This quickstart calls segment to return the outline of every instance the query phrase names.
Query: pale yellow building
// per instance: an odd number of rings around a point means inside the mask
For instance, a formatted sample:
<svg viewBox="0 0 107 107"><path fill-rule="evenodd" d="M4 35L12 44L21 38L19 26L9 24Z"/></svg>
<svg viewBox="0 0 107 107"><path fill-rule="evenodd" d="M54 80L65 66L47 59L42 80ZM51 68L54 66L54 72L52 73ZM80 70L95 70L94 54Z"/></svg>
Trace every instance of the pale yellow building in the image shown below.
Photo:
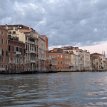
<svg viewBox="0 0 107 107"><path fill-rule="evenodd" d="M106 68L107 61L106 63L106 57L102 54L97 53L93 53L92 55L91 53L91 59L92 69L93 71L97 71L106 70L107 66Z"/></svg>

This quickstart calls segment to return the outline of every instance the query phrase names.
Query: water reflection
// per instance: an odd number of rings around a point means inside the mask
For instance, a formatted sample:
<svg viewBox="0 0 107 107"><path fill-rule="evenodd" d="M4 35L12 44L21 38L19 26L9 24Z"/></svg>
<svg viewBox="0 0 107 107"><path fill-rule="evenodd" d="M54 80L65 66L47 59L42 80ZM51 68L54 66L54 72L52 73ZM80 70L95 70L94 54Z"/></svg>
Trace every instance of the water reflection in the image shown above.
<svg viewBox="0 0 107 107"><path fill-rule="evenodd" d="M62 73L48 74L44 74L24 75L1 75L0 78L0 107L96 107L107 106L107 73L95 73L89 72L85 73L81 73L77 72L79 73Z"/></svg>

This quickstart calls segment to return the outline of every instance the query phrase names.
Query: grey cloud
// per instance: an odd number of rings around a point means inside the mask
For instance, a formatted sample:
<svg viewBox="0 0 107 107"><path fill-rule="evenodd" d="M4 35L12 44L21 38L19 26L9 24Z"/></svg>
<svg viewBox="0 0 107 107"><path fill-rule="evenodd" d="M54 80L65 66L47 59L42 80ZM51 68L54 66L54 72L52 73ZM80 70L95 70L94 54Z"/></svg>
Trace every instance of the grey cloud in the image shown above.
<svg viewBox="0 0 107 107"><path fill-rule="evenodd" d="M107 40L107 0L28 0L0 0L0 23L3 24L19 24L21 23L35 28L38 32L42 34L46 34L49 38L49 44L50 46L55 45L77 44L81 44L84 45L88 44L92 44L96 42Z"/></svg>

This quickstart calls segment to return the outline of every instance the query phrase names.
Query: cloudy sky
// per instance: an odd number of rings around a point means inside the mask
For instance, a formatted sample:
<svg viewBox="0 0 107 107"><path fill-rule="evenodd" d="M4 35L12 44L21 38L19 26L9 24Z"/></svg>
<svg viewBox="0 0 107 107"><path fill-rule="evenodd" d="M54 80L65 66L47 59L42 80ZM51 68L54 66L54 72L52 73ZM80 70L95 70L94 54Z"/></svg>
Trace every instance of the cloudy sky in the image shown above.
<svg viewBox="0 0 107 107"><path fill-rule="evenodd" d="M107 0L0 0L0 24L24 24L34 28L36 30L41 34L46 34L49 38L49 46L69 45L78 46L84 47L90 49L96 49L102 51L106 51L107 43ZM103 45L103 50L102 48Z"/></svg>

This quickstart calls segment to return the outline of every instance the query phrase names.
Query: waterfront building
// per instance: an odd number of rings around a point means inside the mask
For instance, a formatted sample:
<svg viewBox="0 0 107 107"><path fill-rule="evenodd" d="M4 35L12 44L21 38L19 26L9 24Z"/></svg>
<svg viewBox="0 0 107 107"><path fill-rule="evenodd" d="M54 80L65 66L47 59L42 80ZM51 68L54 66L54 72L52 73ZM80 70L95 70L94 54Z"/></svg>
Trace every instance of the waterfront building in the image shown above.
<svg viewBox="0 0 107 107"><path fill-rule="evenodd" d="M56 54L53 52L49 51L48 56L48 71L57 71L57 54L56 56L57 52Z"/></svg>
<svg viewBox="0 0 107 107"><path fill-rule="evenodd" d="M70 56L71 66L70 64L71 68L71 71L77 71L78 69L77 70L78 65L77 61L78 63L78 57L75 53L74 55L74 52L70 51L72 52L69 52L71 57Z"/></svg>
<svg viewBox="0 0 107 107"><path fill-rule="evenodd" d="M83 71L91 70L91 64L90 57L90 53L86 50L79 49L78 47L66 46L67 47L62 47L63 50L71 54L71 71L82 71L85 70Z"/></svg>
<svg viewBox="0 0 107 107"><path fill-rule="evenodd" d="M47 61L48 57L47 59L48 55L48 38L44 35L40 35L38 39L38 70L41 71L46 71L47 69L47 64L48 62Z"/></svg>
<svg viewBox="0 0 107 107"><path fill-rule="evenodd" d="M23 42L19 41L19 38L18 37L14 35L13 37L12 35L10 36L9 34L8 39L8 70L6 70L10 73L19 73L24 72L24 65L25 55L24 57L25 53L25 44Z"/></svg>
<svg viewBox="0 0 107 107"><path fill-rule="evenodd" d="M93 53L92 55L91 53L91 58L92 70L95 71L106 70L106 60L105 55L97 53Z"/></svg>
<svg viewBox="0 0 107 107"><path fill-rule="evenodd" d="M89 52L86 50L79 49L79 65L80 71L87 71L91 70L91 65L90 52Z"/></svg>
<svg viewBox="0 0 107 107"><path fill-rule="evenodd" d="M66 46L67 47L62 47L62 49L66 52L70 53L71 57L70 60L71 58L71 71L79 71L80 69L80 65L79 60L80 62L79 53L79 48L78 47Z"/></svg>
<svg viewBox="0 0 107 107"><path fill-rule="evenodd" d="M19 41L23 42L25 45L25 58L24 65L25 63L24 67L24 71L29 71L27 72L32 71L37 71L38 69L38 36L39 34L33 29L29 27L22 25L2 25L2 27L8 30L8 36L12 36L10 35L14 36L14 35L19 38Z"/></svg>
<svg viewBox="0 0 107 107"><path fill-rule="evenodd" d="M54 71L54 70L59 71L70 71L70 66L71 68L70 64L71 66L70 58L70 54L68 52L64 52L61 48L54 48L54 49L49 51L49 53L50 65L49 65L51 70Z"/></svg>
<svg viewBox="0 0 107 107"><path fill-rule="evenodd" d="M0 28L0 72L3 71L7 70L8 68L7 69L8 65L8 31L5 29L1 27Z"/></svg>
<svg viewBox="0 0 107 107"><path fill-rule="evenodd" d="M77 71L78 69L78 55L74 53L72 49L68 48L70 49L66 48L63 48L64 53L65 52L68 52L70 55L70 63L71 61L70 66L70 70L73 71Z"/></svg>
<svg viewBox="0 0 107 107"><path fill-rule="evenodd" d="M90 52L89 52L86 50L84 50L83 53L84 59L83 57L84 61L83 59L84 63L83 61L84 65L84 66L83 70L88 71L92 70L91 63L91 61Z"/></svg>
<svg viewBox="0 0 107 107"><path fill-rule="evenodd" d="M46 59L45 64L46 69L48 72L48 62L49 64L48 59L48 37L45 35L41 35L41 36L45 41L45 50L44 50L46 55Z"/></svg>
<svg viewBox="0 0 107 107"><path fill-rule="evenodd" d="M32 32L24 32L25 34L26 40L25 47L26 51L25 58L26 58L25 62L26 66L25 64L26 68L25 66L26 71L37 71L38 69L38 34L34 33L36 32L30 31Z"/></svg>
<svg viewBox="0 0 107 107"><path fill-rule="evenodd" d="M104 61L105 66L104 64L105 68L104 66L106 72L107 70L107 58L105 58L105 63Z"/></svg>
<svg viewBox="0 0 107 107"><path fill-rule="evenodd" d="M48 40L47 36L43 35L39 35L34 29L23 25L0 25L0 59L0 69L3 70L8 70L10 72L17 72L28 71L26 72L35 71L46 71L48 68Z"/></svg>

